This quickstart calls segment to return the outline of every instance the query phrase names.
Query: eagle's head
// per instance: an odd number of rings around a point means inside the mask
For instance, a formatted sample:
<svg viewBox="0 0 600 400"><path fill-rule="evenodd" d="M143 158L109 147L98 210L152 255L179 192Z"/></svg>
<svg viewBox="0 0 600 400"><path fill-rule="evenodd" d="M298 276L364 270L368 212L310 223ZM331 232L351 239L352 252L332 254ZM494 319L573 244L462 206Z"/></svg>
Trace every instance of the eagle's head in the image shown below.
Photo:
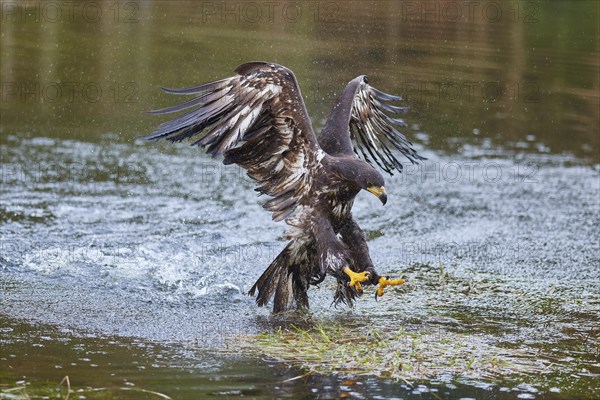
<svg viewBox="0 0 600 400"><path fill-rule="evenodd" d="M373 194L385 205L387 201L387 194L384 185L384 179L382 175L368 163L356 157L340 157L340 161L334 164L334 169L337 176L347 183L362 190L366 190Z"/></svg>
<svg viewBox="0 0 600 400"><path fill-rule="evenodd" d="M387 201L387 194L384 185L384 179L381 173L380 173L369 165L367 164L369 168L361 172L358 177L358 182L362 190L366 190L373 194L385 205Z"/></svg>

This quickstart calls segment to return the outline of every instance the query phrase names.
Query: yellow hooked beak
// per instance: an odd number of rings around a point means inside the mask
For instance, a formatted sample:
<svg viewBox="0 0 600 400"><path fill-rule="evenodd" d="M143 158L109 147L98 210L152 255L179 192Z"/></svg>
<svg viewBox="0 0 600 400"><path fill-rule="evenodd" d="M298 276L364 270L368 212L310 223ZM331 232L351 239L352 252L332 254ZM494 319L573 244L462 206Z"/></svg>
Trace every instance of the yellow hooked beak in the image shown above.
<svg viewBox="0 0 600 400"><path fill-rule="evenodd" d="M387 201L387 194L384 187L383 186L379 187L375 186L372 186L366 189L380 199L381 203L385 205Z"/></svg>

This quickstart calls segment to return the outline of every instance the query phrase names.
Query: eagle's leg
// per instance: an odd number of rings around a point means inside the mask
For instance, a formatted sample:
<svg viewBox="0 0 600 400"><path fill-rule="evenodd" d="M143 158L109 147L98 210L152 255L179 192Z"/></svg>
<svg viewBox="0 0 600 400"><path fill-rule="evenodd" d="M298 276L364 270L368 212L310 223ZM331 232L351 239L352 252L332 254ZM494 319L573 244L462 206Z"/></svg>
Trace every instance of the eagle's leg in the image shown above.
<svg viewBox="0 0 600 400"><path fill-rule="evenodd" d="M396 286L405 283L405 279L399 278L401 279L389 279L389 277L380 277L378 281L379 286L376 292L376 298L379 297L383 296L385 287L388 286Z"/></svg>
<svg viewBox="0 0 600 400"><path fill-rule="evenodd" d="M337 285L334 297L334 304L342 303L352 306L354 299L362 293L360 283L366 280L364 275L358 274L349 286L351 274L355 274L356 267L351 255L351 251L345 242L340 240L333 226L328 218L323 217L317 222L311 224L315 238L316 250L316 260L320 270L315 276L319 276L326 273L335 277L337 281Z"/></svg>
<svg viewBox="0 0 600 400"><path fill-rule="evenodd" d="M370 274L368 271L358 272L358 273L353 271L348 267L343 268L343 272L347 274L350 279L349 286L354 286L358 293L362 292L362 288L361 283L366 281L370 279Z"/></svg>
<svg viewBox="0 0 600 400"><path fill-rule="evenodd" d="M354 270L358 271L366 276L371 284L376 285L380 277L377 273L370 257L366 239L363 232L358 225L353 219L350 214L344 221L339 230L339 233L343 242L347 245L350 250L351 256L354 262ZM344 271L350 276L351 276L348 272ZM360 282L367 281L365 279Z"/></svg>
<svg viewBox="0 0 600 400"><path fill-rule="evenodd" d="M363 271L358 274L348 268L343 271L349 276L353 285L355 281L362 282L367 280L374 285L379 285L376 292L376 298L382 296L386 287L400 285L404 283L405 279L391 279L388 277L382 277L377 273L370 257L366 239L363 232L355 221L349 216L342 225L339 232L343 240L351 250L351 255L355 262L356 267ZM356 276L361 273L361 280L353 279L353 276ZM359 289L361 283L357 283Z"/></svg>

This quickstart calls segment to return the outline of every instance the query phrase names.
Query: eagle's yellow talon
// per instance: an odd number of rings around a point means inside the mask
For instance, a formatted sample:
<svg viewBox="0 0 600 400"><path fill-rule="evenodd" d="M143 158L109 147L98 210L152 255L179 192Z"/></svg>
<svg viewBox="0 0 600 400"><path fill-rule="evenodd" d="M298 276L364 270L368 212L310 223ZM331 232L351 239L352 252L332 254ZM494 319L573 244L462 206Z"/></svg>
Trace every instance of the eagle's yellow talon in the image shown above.
<svg viewBox="0 0 600 400"><path fill-rule="evenodd" d="M345 267L343 271L344 272L348 275L350 279L349 286L354 286L354 287L358 292L362 292L362 288L361 283L369 279L370 274L366 271L357 273L353 271L348 267Z"/></svg>
<svg viewBox="0 0 600 400"><path fill-rule="evenodd" d="M385 287L388 286L396 286L405 283L405 279L389 279L385 277L381 277L379 280L379 286L376 293L376 297L380 297L383 296Z"/></svg>

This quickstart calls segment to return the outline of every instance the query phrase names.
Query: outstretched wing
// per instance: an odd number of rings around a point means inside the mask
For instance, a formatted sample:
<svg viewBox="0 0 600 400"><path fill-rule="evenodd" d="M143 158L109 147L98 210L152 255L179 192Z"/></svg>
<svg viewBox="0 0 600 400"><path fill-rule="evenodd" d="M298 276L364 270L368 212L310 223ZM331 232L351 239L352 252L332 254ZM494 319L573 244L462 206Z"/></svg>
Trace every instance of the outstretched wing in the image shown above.
<svg viewBox="0 0 600 400"><path fill-rule="evenodd" d="M307 195L312 179L311 174L318 166L317 154L320 149L315 136L295 77L290 70L280 65L262 62L253 62L242 65L236 69L236 76L186 89L164 89L167 93L180 94L194 94L199 95L181 104L150 112L154 114L165 114L192 109L174 119L161 124L155 132L144 137L149 140L164 139L176 142L193 137L199 137L191 144L203 146L213 157L223 155L225 164L235 163L247 170L248 175L260 184L256 191L273 197L262 206L273 213L273 220L282 220L292 214L302 197Z"/></svg>
<svg viewBox="0 0 600 400"><path fill-rule="evenodd" d="M324 151L330 154L354 153L372 165L376 165L393 176L394 169L401 172L403 167L393 152L398 151L414 164L426 159L417 154L412 144L397 128L406 126L405 122L396 116L403 113L407 110L389 103L398 101L402 98L384 93L369 85L366 76L360 76L349 82L340 96L319 138L319 142Z"/></svg>

